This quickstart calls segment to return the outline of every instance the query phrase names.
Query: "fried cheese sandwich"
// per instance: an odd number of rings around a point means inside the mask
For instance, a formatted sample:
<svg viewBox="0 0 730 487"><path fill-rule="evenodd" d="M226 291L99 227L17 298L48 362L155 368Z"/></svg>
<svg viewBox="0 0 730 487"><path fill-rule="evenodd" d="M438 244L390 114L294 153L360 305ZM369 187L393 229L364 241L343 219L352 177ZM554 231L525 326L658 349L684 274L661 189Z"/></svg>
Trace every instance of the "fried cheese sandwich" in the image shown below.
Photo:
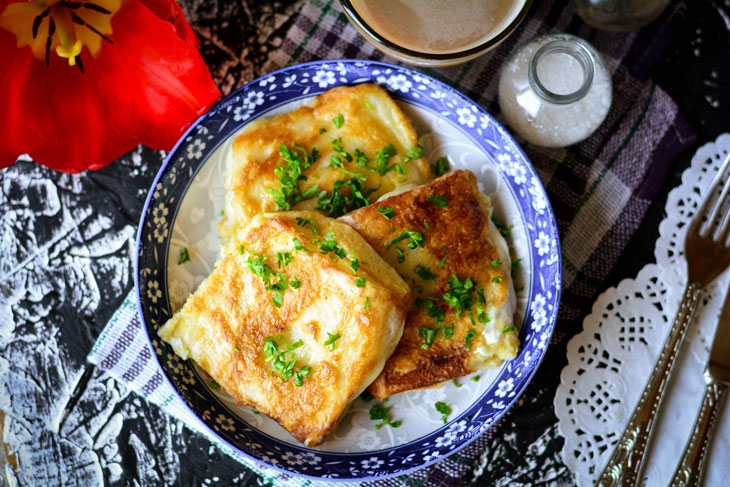
<svg viewBox="0 0 730 487"><path fill-rule="evenodd" d="M340 218L344 222L352 226L411 286L416 296L414 306L407 316L403 336L382 372L369 388L370 392L380 399L408 390L430 386L485 368L496 367L504 361L515 357L519 346L518 333L513 321L516 302L511 279L510 258L507 244L491 219L491 203L489 198L478 190L476 178L472 172L463 170L449 173L425 185L384 199Z"/></svg>
<svg viewBox="0 0 730 487"><path fill-rule="evenodd" d="M258 213L291 210L318 210L332 217L338 217L352 210L369 204L380 196L404 184L423 184L433 177L414 130L406 116L384 89L374 83L333 88L312 99L308 104L291 112L249 123L235 139L228 157L225 179L226 191L224 217L218 228L224 249L234 240L237 233Z"/></svg>
<svg viewBox="0 0 730 487"><path fill-rule="evenodd" d="M304 211L260 214L240 233L235 249L223 257L186 303L159 331L160 337L171 345L178 356L195 360L238 403L252 407L277 421L298 440L309 446L318 446L333 429L348 405L378 376L401 336L406 313L412 302L412 293L400 276L350 226L315 212Z"/></svg>

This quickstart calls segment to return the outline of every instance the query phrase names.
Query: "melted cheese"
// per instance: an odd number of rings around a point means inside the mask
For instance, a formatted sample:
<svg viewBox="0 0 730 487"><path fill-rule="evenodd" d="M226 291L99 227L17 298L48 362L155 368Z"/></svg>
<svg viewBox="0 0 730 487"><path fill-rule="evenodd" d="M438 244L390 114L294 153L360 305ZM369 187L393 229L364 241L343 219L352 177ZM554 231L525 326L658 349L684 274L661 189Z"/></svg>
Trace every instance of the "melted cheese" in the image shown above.
<svg viewBox="0 0 730 487"><path fill-rule="evenodd" d="M224 247L233 239L237 231L244 227L257 213L277 211L277 206L269 190L279 191L281 178L274 173L281 160L279 144L302 146L309 154L314 146L321 155L320 159L302 174L307 177L298 186L303 191L316 183L318 192L325 191L331 193L336 181L343 178L343 169L330 167L331 157L335 154L332 141L341 137L344 150L352 155L357 148L373 159L369 165L374 167L375 152L392 143L398 154L390 159L389 164L400 162L407 173L403 175L394 170L382 175L358 166L355 161L345 164L346 169L367 176L366 189L375 189L370 201L404 184L422 184L433 178L427 162L423 157L403 164L408 149L418 146L417 136L406 116L384 89L374 84L362 84L358 86L333 88L313 99L309 104L291 112L268 119L257 120L247 125L234 141L226 169L226 194L224 218L219 225L219 231ZM317 197L295 204L294 209L315 210L318 205ZM338 129L332 120L341 113L345 123Z"/></svg>
<svg viewBox="0 0 730 487"><path fill-rule="evenodd" d="M173 317L159 331L160 338L171 344L180 357L193 359L217 381L223 389L240 403L248 405L276 420L298 440L310 446L317 446L330 433L349 402L360 394L380 372L401 336L405 314L413 299L408 286L351 227L315 212L282 212L258 215L242 233L236 247L245 251L235 250L221 259L211 274ZM305 365L312 371L299 388L292 379L282 382L263 352L265 337L276 337L280 347L302 341L304 345L290 352L297 361L295 372ZM302 283L297 290L289 285L283 293L283 305L277 308L272 298L276 292L266 289L262 277L253 273L246 261L255 255L265 256L273 272L282 272L289 282L295 277ZM337 258L332 251L325 255L312 240L318 238L324 240L331 231L338 246L348 253L345 258ZM291 262L282 268L277 267L276 252L293 254ZM341 334L332 351L325 344L329 334ZM316 235L309 224L302 228L297 224L296 217L312 220L317 230ZM311 252L294 250L294 237ZM351 257L362 263L355 274L350 266ZM365 287L357 287L356 277L365 277Z"/></svg>
<svg viewBox="0 0 730 487"><path fill-rule="evenodd" d="M378 378L369 389L379 398L408 390L429 386L470 373L478 369L497 366L516 355L519 344L517 331L504 332L505 327L512 326L516 302L510 274L510 260L506 243L491 221L491 200L478 191L475 175L468 171L454 171L423 186L380 200L375 204L344 216L340 220L352 225L404 279L414 289L416 298L438 298L445 313L443 325L438 325L436 319L427 315L426 308L416 306L409 312L401 341ZM483 288L486 303L480 307L490 319L487 323L472 322L467 312L462 312L460 318L440 297L449 290L449 279L455 275L462 281L470 277L476 282L476 288ZM388 248L389 243L405 229L424 234L425 244L423 248L409 249L405 240ZM453 335L446 340L441 330L429 349L423 349L424 339L418 334L421 327L434 328L453 325ZM448 207L440 209L427 199L431 196L448 197ZM392 208L396 215L389 221L376 211L380 206ZM420 265L437 276L432 280L424 280L415 270ZM471 328L477 333L467 350L465 338ZM403 262L398 262L397 247L403 251ZM476 298L472 312L477 317ZM494 260L499 258L500 264L492 267Z"/></svg>

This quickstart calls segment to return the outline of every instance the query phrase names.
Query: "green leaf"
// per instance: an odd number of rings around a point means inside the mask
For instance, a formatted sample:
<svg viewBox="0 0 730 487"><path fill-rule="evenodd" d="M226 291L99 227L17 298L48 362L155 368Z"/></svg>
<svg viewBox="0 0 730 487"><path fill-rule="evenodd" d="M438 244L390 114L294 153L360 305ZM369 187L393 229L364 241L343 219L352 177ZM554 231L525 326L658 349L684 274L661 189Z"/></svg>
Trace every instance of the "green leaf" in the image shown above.
<svg viewBox="0 0 730 487"><path fill-rule="evenodd" d="M183 247L180 252L180 256L178 261L178 265L180 265L190 261L191 260L189 254L187 247Z"/></svg>

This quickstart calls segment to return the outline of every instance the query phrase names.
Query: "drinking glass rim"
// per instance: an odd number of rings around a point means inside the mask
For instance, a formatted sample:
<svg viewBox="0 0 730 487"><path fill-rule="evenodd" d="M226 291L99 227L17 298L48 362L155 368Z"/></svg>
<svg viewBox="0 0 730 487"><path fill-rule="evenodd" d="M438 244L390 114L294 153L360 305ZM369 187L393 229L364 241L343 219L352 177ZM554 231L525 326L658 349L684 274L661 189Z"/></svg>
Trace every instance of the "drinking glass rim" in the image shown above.
<svg viewBox="0 0 730 487"><path fill-rule="evenodd" d="M391 41L378 33L362 18L353 5L351 0L339 0L347 17L353 24L365 33L373 40L386 48L406 57L434 61L448 61L480 54L497 45L510 35L525 18L533 0L525 0L520 10L512 21L501 31L497 35L474 47L464 50L441 54L435 53L427 53L406 48Z"/></svg>

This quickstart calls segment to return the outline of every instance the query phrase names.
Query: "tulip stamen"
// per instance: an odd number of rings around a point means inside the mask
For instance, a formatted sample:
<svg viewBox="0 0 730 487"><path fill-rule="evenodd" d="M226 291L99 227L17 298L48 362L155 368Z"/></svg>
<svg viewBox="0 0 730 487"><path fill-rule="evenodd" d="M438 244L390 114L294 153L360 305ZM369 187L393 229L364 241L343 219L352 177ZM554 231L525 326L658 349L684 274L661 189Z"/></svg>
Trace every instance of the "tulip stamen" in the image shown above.
<svg viewBox="0 0 730 487"><path fill-rule="evenodd" d="M45 50L45 54L46 68L50 67L49 66L50 60L50 52L52 44L52 38L55 32L55 22L52 17L49 22L48 33L48 37L46 43Z"/></svg>
<svg viewBox="0 0 730 487"><path fill-rule="evenodd" d="M99 36L104 40L111 44L114 44L112 40L99 31L92 25L87 23L79 17L74 13L72 13L72 18L73 22L79 25L84 26Z"/></svg>
<svg viewBox="0 0 730 487"><path fill-rule="evenodd" d="M87 2L82 5L85 8L104 14L111 14L112 12L105 8L99 5L89 2Z"/></svg>
<svg viewBox="0 0 730 487"><path fill-rule="evenodd" d="M78 65L83 73L84 68L80 61L81 51L86 51L92 58L96 57L105 41L109 44L115 44L112 40L112 19L122 7L124 0L29 0L10 3L5 7L0 7L0 27L16 35L18 47L29 46L35 58L42 62L45 58L46 67L50 67L53 52L67 60L70 66Z"/></svg>
<svg viewBox="0 0 730 487"><path fill-rule="evenodd" d="M44 18L49 15L51 11L50 7L48 7L39 15L34 19L33 24L32 30L34 39L37 38L37 35L40 27Z"/></svg>
<svg viewBox="0 0 730 487"><path fill-rule="evenodd" d="M60 7L71 9L77 9L81 7L83 3L79 2L73 2L66 0L60 0L62 1L58 2L57 6Z"/></svg>

